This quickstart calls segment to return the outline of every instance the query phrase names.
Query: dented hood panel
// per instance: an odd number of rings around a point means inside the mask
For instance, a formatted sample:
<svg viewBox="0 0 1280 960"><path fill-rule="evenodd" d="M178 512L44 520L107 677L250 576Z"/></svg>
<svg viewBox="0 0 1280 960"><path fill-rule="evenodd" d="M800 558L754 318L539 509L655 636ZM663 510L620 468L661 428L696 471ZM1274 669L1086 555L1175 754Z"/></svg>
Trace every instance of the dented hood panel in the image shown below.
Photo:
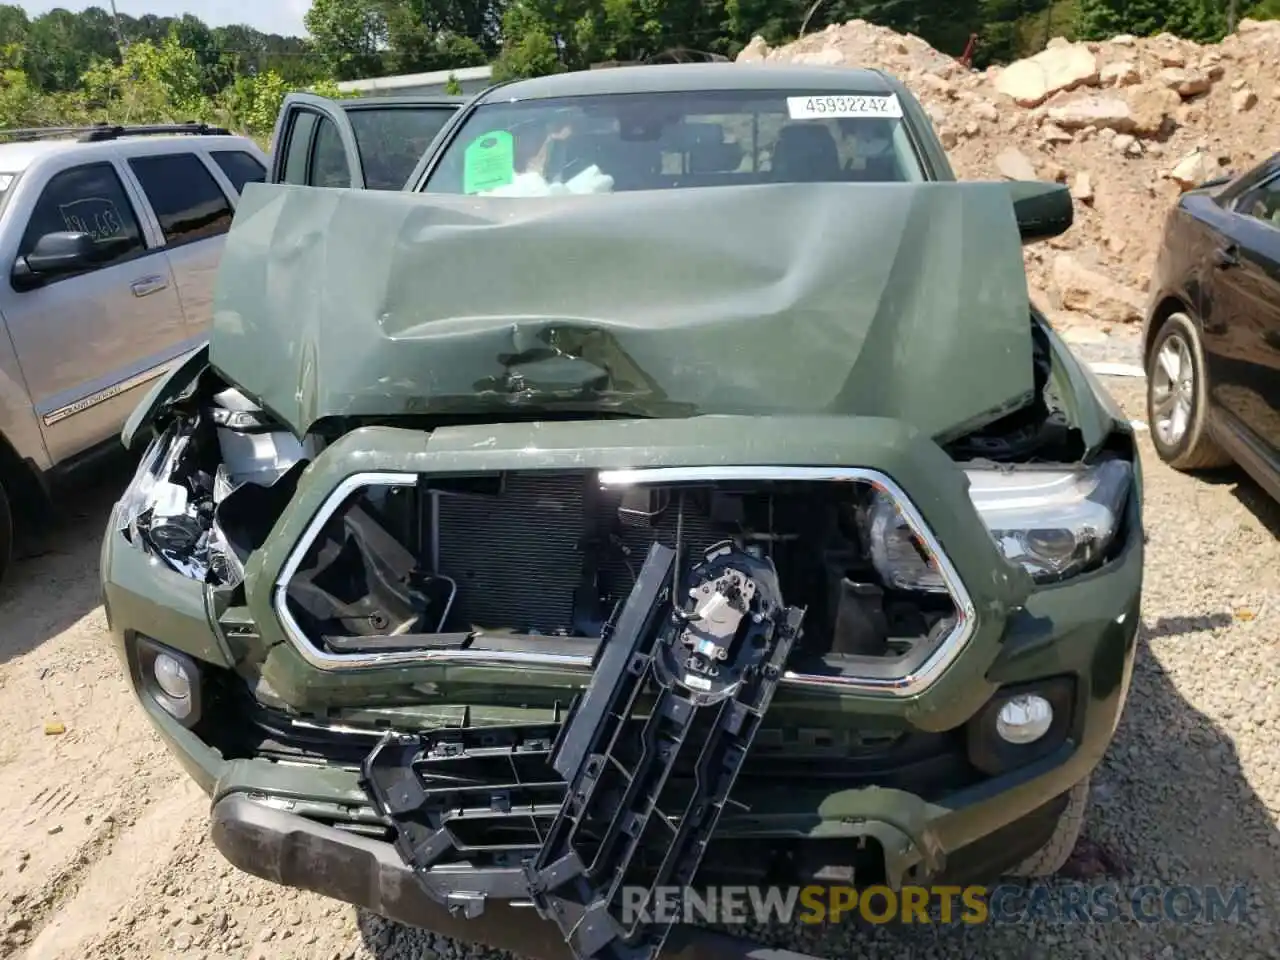
<svg viewBox="0 0 1280 960"><path fill-rule="evenodd" d="M528 199L455 197L250 184L228 238L219 275L210 363L301 435L324 418L465 415L497 419L565 413L678 418L700 414L847 414L892 417L940 439L972 428L1023 402L1033 391L1028 299L1019 236L1007 189L1001 183L770 185Z"/></svg>

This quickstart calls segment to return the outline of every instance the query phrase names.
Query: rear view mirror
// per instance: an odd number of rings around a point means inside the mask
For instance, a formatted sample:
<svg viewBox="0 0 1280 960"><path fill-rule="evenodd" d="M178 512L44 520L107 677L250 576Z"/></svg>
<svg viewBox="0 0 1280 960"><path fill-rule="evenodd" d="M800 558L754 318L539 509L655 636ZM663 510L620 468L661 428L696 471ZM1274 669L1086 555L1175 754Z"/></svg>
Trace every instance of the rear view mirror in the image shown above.
<svg viewBox="0 0 1280 960"><path fill-rule="evenodd" d="M12 276L15 286L20 289L29 289L38 285L45 279L76 272L91 266L110 253L103 249L88 233L63 231L50 233L41 237L27 256L18 258L14 266Z"/></svg>
<svg viewBox="0 0 1280 960"><path fill-rule="evenodd" d="M1069 188L1060 184L1040 181L1014 181L1004 184L1009 191L1022 240L1024 244L1058 236L1066 232L1073 224L1074 208Z"/></svg>

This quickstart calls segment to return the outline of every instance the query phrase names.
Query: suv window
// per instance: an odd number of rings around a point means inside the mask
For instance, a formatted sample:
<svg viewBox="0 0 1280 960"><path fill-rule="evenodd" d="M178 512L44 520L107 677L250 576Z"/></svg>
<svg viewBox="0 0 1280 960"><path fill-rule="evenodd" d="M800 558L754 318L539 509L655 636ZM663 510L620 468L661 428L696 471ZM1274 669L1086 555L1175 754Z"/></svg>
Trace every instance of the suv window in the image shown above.
<svg viewBox="0 0 1280 960"><path fill-rule="evenodd" d="M103 162L70 168L54 175L44 189L35 206L19 249L20 257L31 253L40 238L50 233L70 231L89 233L98 244L111 247L111 253L95 266L100 268L120 262L145 251L145 243L136 213L113 166Z"/></svg>
<svg viewBox="0 0 1280 960"><path fill-rule="evenodd" d="M1237 203L1235 209L1239 213L1280 228L1280 177L1276 177L1243 195Z"/></svg>
<svg viewBox="0 0 1280 960"><path fill-rule="evenodd" d="M288 132L286 152L281 181L292 184L306 184L307 159L317 118L316 114L306 111L298 111Z"/></svg>
<svg viewBox="0 0 1280 960"><path fill-rule="evenodd" d="M352 186L351 175L341 138L336 124L326 117L319 117L312 157L311 170L307 181L309 185L320 187L333 187L348 188Z"/></svg>
<svg viewBox="0 0 1280 960"><path fill-rule="evenodd" d="M128 162L139 181L159 221L166 243L171 246L213 237L228 231L233 214L231 205L202 161L192 153L180 153L168 155L131 158Z"/></svg>
<svg viewBox="0 0 1280 960"><path fill-rule="evenodd" d="M246 184L252 182L266 182L266 171L262 164L252 155L243 151L212 151L210 154L238 193L242 193Z"/></svg>

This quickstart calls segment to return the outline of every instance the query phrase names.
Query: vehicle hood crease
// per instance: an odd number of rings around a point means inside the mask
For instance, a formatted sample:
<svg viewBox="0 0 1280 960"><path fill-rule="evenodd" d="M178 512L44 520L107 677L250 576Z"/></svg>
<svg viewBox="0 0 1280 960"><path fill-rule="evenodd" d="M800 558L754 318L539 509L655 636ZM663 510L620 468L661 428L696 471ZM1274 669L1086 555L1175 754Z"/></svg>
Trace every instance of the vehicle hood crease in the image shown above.
<svg viewBox="0 0 1280 960"><path fill-rule="evenodd" d="M262 185L248 186L226 244L218 280L210 362L301 436L325 418L466 415L497 419L562 412L658 417L710 414L817 414L898 418L937 438L980 425L1028 399L1033 390L1029 308L1019 235L1007 190L1000 183L932 184L785 184L545 198L484 198Z"/></svg>

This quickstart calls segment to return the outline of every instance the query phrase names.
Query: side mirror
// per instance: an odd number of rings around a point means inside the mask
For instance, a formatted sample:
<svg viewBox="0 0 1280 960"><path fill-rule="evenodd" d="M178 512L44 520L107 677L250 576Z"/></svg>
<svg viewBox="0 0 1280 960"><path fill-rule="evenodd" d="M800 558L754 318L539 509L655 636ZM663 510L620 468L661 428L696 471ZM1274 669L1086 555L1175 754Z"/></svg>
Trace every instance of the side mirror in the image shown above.
<svg viewBox="0 0 1280 960"><path fill-rule="evenodd" d="M79 271L95 264L110 254L109 246L98 244L87 232L52 232L41 237L27 256L18 258L14 265L12 276L15 286L21 289L33 289L46 279Z"/></svg>
<svg viewBox="0 0 1280 960"><path fill-rule="evenodd" d="M1005 184L1009 191L1022 240L1024 244L1062 235L1072 226L1074 215L1074 207L1069 189L1061 184L1038 181L1014 181Z"/></svg>

